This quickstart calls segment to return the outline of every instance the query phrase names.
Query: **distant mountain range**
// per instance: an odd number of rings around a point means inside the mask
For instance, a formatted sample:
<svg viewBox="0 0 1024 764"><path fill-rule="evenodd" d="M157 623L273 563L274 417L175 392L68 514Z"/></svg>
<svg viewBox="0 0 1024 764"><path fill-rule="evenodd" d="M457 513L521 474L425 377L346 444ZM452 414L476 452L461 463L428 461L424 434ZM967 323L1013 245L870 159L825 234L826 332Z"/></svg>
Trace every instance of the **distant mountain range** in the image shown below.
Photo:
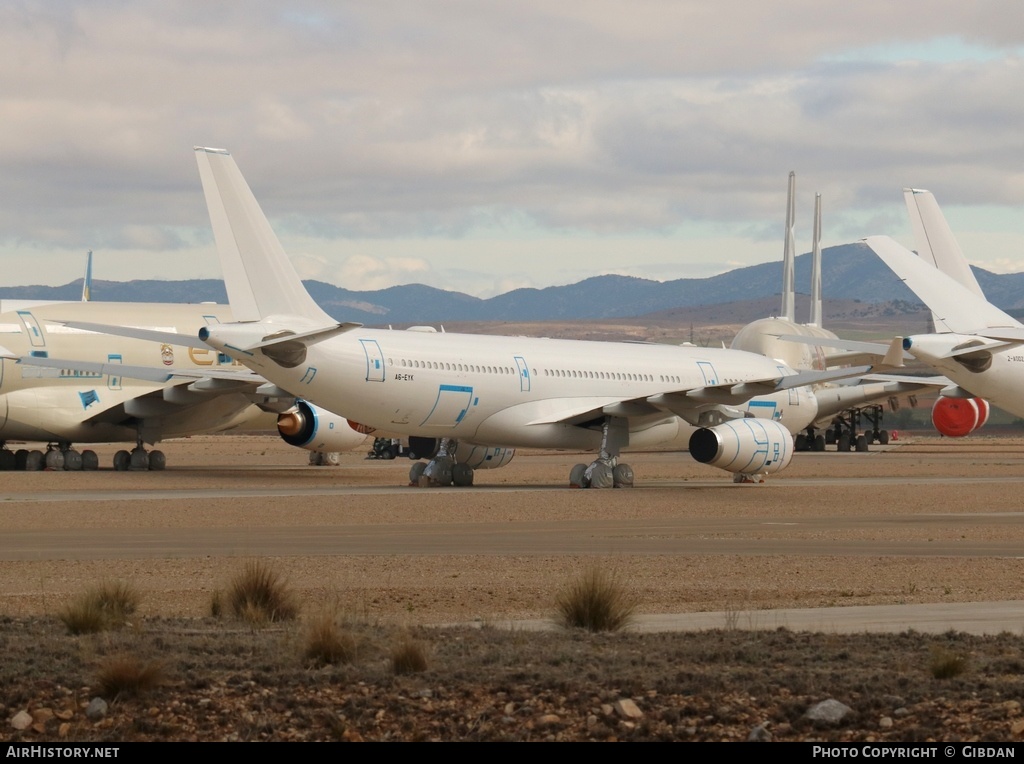
<svg viewBox="0 0 1024 764"><path fill-rule="evenodd" d="M758 299L781 295L781 262L774 262L741 268L709 278L660 282L634 277L611 275L592 277L574 284L540 289L519 289L487 299L416 284L363 292L348 290L318 281L305 281L308 291L327 312L337 319L375 325L469 321L548 321L632 317L671 309ZM826 299L846 299L874 302L901 300L919 305L919 301L863 243L855 243L823 249L823 294ZM93 281L93 300L120 302L227 302L223 281L208 279L181 281L140 280L127 282ZM1009 313L1024 310L1024 273L999 275L974 267L975 274L988 299ZM1 299L79 300L82 280L59 287L31 286L0 288ZM796 257L796 281L798 292L808 293L810 280L810 254Z"/></svg>

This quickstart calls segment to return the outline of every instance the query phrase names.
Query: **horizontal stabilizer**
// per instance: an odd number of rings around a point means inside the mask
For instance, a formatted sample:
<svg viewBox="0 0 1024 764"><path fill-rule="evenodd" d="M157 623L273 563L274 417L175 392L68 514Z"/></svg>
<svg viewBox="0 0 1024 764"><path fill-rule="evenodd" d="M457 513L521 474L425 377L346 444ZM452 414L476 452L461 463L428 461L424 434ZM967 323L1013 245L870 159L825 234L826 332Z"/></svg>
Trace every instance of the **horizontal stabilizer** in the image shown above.
<svg viewBox="0 0 1024 764"><path fill-rule="evenodd" d="M912 253L889 237L883 236L867 237L864 241L878 256L934 313L937 331L970 334L982 333L988 328L1024 328L1024 326L1010 316Z"/></svg>
<svg viewBox="0 0 1024 764"><path fill-rule="evenodd" d="M199 340L197 336L122 326L73 321L51 321L48 322L60 324L68 327L97 333L143 340L160 343L208 350L209 346Z"/></svg>

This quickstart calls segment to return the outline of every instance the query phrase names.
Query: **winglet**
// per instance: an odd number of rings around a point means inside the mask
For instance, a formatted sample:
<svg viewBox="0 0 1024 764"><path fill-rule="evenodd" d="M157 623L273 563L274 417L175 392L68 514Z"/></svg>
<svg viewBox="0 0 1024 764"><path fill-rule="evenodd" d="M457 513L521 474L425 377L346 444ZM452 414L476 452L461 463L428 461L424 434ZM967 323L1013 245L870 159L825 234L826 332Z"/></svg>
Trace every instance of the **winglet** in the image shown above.
<svg viewBox="0 0 1024 764"><path fill-rule="evenodd" d="M230 154L224 149L194 147L203 188L214 233L230 303L235 321L250 322L280 315L304 317L321 325L333 323L332 319L318 306L305 289L253 194Z"/></svg>
<svg viewBox="0 0 1024 764"><path fill-rule="evenodd" d="M904 366L903 357L904 357L903 342L903 337L895 337L890 344L889 348L882 360L881 365L886 367L895 368L900 368Z"/></svg>

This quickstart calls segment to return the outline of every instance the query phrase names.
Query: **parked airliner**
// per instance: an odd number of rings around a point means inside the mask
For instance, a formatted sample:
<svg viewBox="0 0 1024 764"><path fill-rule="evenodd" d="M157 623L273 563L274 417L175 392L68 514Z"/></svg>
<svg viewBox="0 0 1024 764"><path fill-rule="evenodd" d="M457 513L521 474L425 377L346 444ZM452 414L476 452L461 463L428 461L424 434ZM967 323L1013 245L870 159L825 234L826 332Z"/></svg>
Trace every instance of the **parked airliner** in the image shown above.
<svg viewBox="0 0 1024 764"><path fill-rule="evenodd" d="M371 329L332 320L308 295L232 157L224 149L195 149L235 322L209 324L199 331L199 341L235 359L281 389L373 430L436 441L438 453L412 476L433 484L471 485L474 469L504 465L518 446L597 450L600 456L590 465L577 465L569 479L573 485L599 487L632 485L632 470L617 459L623 447L659 444L675 438L679 417L700 428L690 439L690 453L699 461L730 471L741 480L758 480L787 466L793 453L793 438L781 420L797 418L789 427L802 428L817 415L814 400L804 386L825 379L847 377L865 369L799 373L771 359L742 351L648 344L596 342ZM776 409L775 418L755 419L738 407L756 397Z"/></svg>

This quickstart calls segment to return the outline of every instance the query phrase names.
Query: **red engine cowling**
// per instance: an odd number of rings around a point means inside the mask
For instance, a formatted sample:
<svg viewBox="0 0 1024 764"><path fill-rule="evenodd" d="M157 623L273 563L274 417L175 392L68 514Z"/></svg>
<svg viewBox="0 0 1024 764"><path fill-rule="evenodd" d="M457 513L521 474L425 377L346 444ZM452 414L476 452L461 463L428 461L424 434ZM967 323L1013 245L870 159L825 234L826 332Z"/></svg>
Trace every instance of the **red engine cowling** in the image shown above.
<svg viewBox="0 0 1024 764"><path fill-rule="evenodd" d="M963 437L980 428L986 423L990 412L989 402L979 398L961 398L939 397L934 404L931 414L932 422L938 432L947 437Z"/></svg>

